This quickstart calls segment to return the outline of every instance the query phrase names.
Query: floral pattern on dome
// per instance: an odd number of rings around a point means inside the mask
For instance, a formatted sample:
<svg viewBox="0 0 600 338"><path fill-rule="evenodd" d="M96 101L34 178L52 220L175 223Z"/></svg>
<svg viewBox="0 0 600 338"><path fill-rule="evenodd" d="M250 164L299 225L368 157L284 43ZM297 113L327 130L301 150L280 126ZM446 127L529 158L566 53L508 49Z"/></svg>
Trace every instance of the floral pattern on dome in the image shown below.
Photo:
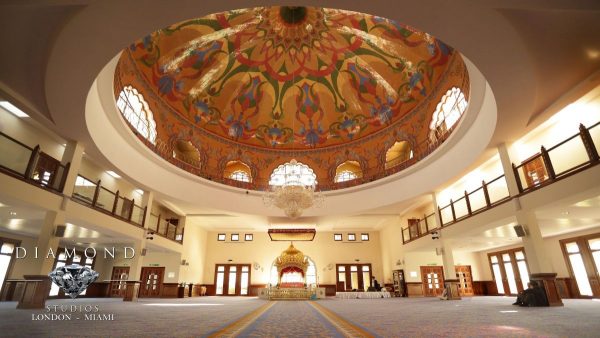
<svg viewBox="0 0 600 338"><path fill-rule="evenodd" d="M199 128L213 135L254 147L288 150L307 150L344 144L355 141L383 130L399 121L429 97L444 74L454 51L442 42L426 33L384 18L350 11L311 7L274 6L230 11L178 23L153 33L133 43L123 54L135 61L137 71L147 84L149 89L193 129Z"/></svg>

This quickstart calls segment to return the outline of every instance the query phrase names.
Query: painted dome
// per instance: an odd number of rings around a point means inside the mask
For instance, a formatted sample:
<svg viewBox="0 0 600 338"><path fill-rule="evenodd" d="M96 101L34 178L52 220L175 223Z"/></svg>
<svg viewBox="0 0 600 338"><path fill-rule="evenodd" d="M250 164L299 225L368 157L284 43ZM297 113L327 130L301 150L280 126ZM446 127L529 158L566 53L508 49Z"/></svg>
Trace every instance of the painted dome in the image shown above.
<svg viewBox="0 0 600 338"><path fill-rule="evenodd" d="M227 161L241 160L268 182L269 173L257 173L256 168L273 168L294 157L305 163L320 163L314 171L330 174L335 163L324 163L344 157L373 168L384 168L385 154L375 145L399 141L390 139L401 137L415 146L426 138L430 116L443 93L454 85L468 93L466 70L458 52L429 34L381 17L343 10L312 7L273 6L228 11L178 23L157 31L133 43L122 52L115 75L115 94L117 98L123 87L131 86L142 93L157 120L157 152L166 154L171 162L171 149L183 141L199 150L201 166L186 169L202 176L217 177ZM368 176L369 168L363 168L364 177ZM253 179L255 185L265 180Z"/></svg>

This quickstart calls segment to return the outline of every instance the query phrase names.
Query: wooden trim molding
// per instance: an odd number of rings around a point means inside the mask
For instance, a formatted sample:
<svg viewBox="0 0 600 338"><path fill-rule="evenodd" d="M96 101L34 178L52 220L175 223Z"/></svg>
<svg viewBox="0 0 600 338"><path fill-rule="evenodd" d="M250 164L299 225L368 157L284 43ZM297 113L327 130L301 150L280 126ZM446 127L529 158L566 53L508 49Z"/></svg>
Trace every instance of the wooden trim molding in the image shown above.
<svg viewBox="0 0 600 338"><path fill-rule="evenodd" d="M407 282L406 284L408 297L424 297L423 286L422 282Z"/></svg>

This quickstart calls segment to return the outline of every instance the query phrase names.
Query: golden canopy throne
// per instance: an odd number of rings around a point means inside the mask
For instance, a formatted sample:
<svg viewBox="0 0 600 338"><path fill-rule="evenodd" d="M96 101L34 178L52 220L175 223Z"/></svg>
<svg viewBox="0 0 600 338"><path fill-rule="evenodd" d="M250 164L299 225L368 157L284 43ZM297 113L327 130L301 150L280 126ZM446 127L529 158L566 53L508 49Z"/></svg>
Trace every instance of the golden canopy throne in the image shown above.
<svg viewBox="0 0 600 338"><path fill-rule="evenodd" d="M300 251L294 247L292 243L286 250L282 252L280 256L276 259L275 264L278 274L278 286L281 288L302 288L306 286L306 272L309 265L308 258Z"/></svg>

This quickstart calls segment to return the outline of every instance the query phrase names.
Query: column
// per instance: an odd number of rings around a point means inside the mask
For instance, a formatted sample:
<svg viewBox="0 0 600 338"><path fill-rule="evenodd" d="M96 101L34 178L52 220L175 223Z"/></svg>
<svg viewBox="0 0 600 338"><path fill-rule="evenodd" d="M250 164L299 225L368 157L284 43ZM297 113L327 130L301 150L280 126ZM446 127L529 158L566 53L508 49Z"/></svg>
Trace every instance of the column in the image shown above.
<svg viewBox="0 0 600 338"><path fill-rule="evenodd" d="M144 193L142 197L142 203L141 205L145 207L144 222L144 229L148 229L150 220L150 216L152 208L154 195L153 191L144 191Z"/></svg>
<svg viewBox="0 0 600 338"><path fill-rule="evenodd" d="M135 240L132 246L136 255L130 259L130 264L129 277L126 283L126 287L125 294L123 301L137 301L141 282L140 280L141 276L141 270L143 265L145 241L146 241L145 236L145 232L142 240Z"/></svg>
<svg viewBox="0 0 600 338"><path fill-rule="evenodd" d="M61 164L65 165L70 162L67 172L62 191L65 196L70 197L72 194L76 179L80 169L84 149L82 144L75 141L69 141L67 144L61 160Z"/></svg>
<svg viewBox="0 0 600 338"><path fill-rule="evenodd" d="M51 281L48 275L52 270L55 259L53 258L58 255L59 242L60 238L55 236L56 226L65 224L65 219L64 212L56 211L47 211L35 248L26 248L29 252L26 254L38 256L32 263L31 274L24 275L25 283L25 289L17 306L18 309L40 309L45 307L45 303L49 295L51 285ZM50 249L53 255L48 255Z"/></svg>
<svg viewBox="0 0 600 338"><path fill-rule="evenodd" d="M525 236L521 237L529 269L530 280L538 282L545 290L550 306L563 306L556 284L556 274L547 253L540 229L535 213L532 211L517 210L516 215L517 223L525 228Z"/></svg>
<svg viewBox="0 0 600 338"><path fill-rule="evenodd" d="M437 227L441 229L442 225L441 215L440 215L438 206L437 197L437 192L432 192L431 194L434 212L434 216L436 221Z"/></svg>
<svg viewBox="0 0 600 338"><path fill-rule="evenodd" d="M448 241L442 238L441 242L442 246L441 247L443 264L444 276L445 291L446 295L446 300L459 300L461 299L458 287L459 280L456 277L456 273L452 247Z"/></svg>
<svg viewBox="0 0 600 338"><path fill-rule="evenodd" d="M518 196L520 193L518 186L517 179L515 176L512 165L511 157L510 157L508 149L505 143L500 143L497 148L500 159L505 177L507 183L508 189L510 196Z"/></svg>

